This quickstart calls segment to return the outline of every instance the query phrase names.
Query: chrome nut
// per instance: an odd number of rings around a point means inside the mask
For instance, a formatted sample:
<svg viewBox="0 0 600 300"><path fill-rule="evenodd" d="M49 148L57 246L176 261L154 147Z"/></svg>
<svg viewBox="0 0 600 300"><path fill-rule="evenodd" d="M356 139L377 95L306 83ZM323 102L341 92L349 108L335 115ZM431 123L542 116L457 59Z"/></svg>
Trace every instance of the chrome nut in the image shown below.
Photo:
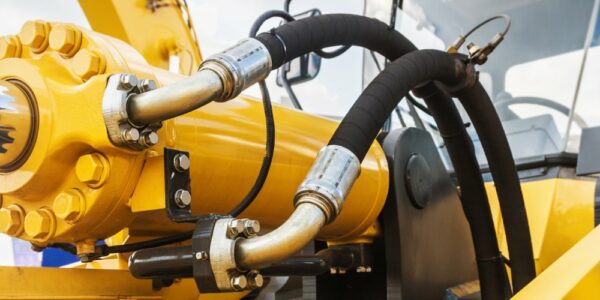
<svg viewBox="0 0 600 300"><path fill-rule="evenodd" d="M260 229L260 223L256 220L244 219L244 234L246 237L250 237L254 236L259 233Z"/></svg>
<svg viewBox="0 0 600 300"><path fill-rule="evenodd" d="M235 276L231 278L231 285L234 290L239 291L246 289L248 286L248 281L245 275L242 274L242 275Z"/></svg>
<svg viewBox="0 0 600 300"><path fill-rule="evenodd" d="M173 164L175 168L178 172L184 172L190 169L190 161L188 156L182 153L178 153L173 159Z"/></svg>
<svg viewBox="0 0 600 300"><path fill-rule="evenodd" d="M153 131L149 131L149 132L144 133L140 141L141 144L146 147L151 147L157 144L159 140L159 137L157 133Z"/></svg>
<svg viewBox="0 0 600 300"><path fill-rule="evenodd" d="M136 76L131 74L122 74L120 78L119 87L120 89L129 91L138 85L138 80Z"/></svg>
<svg viewBox="0 0 600 300"><path fill-rule="evenodd" d="M180 189L176 191L174 199L177 206L184 208L190 205L192 200L191 195L189 191L182 189Z"/></svg>
<svg viewBox="0 0 600 300"><path fill-rule="evenodd" d="M137 143L140 138L140 134L138 129L134 128L129 128L124 130L123 129L122 136L123 138L126 142L131 143Z"/></svg>
<svg viewBox="0 0 600 300"><path fill-rule="evenodd" d="M238 236L239 235L244 233L245 227L244 220L232 219L229 223L227 228L227 232L228 238L232 239Z"/></svg>

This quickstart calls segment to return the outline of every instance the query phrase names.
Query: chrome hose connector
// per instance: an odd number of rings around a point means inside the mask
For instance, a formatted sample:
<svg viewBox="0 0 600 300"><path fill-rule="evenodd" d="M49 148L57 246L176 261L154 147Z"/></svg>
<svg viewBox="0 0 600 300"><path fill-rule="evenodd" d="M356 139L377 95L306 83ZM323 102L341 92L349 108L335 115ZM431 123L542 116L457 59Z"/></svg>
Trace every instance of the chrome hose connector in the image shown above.
<svg viewBox="0 0 600 300"><path fill-rule="evenodd" d="M346 197L360 173L361 164L359 159L349 150L343 147L334 145L328 145L321 150L305 179L298 188L294 201L296 206L302 203L311 203L321 208L327 217L327 222L331 223L340 212Z"/></svg>
<svg viewBox="0 0 600 300"><path fill-rule="evenodd" d="M267 77L271 70L272 64L271 57L266 46L259 41L253 38L248 38L242 40L234 46L222 52L207 58L202 64L200 69L209 69L215 72L220 77L223 84L223 89L221 97L215 101L221 102L229 100L235 97L248 87Z"/></svg>

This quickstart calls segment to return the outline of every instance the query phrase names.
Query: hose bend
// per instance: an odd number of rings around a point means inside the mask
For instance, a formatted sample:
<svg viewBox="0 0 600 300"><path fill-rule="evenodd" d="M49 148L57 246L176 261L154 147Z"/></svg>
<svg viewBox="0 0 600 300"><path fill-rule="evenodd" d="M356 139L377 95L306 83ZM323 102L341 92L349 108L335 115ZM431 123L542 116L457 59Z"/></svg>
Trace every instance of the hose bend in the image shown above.
<svg viewBox="0 0 600 300"><path fill-rule="evenodd" d="M321 208L311 203L300 203L286 222L270 233L250 239L240 239L235 246L235 257L236 263L239 268L248 270L261 268L283 260L297 253L301 250L311 241L315 238L321 229L326 223L327 219L326 215Z"/></svg>

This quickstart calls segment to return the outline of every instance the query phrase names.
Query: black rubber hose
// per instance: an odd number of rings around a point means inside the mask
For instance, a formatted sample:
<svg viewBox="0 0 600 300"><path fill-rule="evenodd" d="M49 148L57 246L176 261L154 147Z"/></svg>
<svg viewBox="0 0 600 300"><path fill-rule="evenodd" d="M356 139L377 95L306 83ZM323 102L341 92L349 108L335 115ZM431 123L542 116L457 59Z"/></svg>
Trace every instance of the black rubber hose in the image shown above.
<svg viewBox="0 0 600 300"><path fill-rule="evenodd" d="M390 60L394 60L406 53L416 50L415 46L401 34L394 30L389 30L388 25L378 20L361 16L346 14L328 14L299 20L287 23L266 33L259 34L256 38L266 46L271 56L273 69L279 68L282 64L307 53L327 47L339 45L347 45L360 46L377 52Z"/></svg>
<svg viewBox="0 0 600 300"><path fill-rule="evenodd" d="M470 228L474 246L483 299L493 299L498 297L487 292L492 291L502 291L506 299L510 294L510 288L503 260L499 250L496 234L488 234L495 231L492 215L483 181L475 154L473 143L466 130L459 113L451 98L442 92L431 82L416 90L418 96L422 97L436 122L440 134L443 139L454 167L456 176L460 186L461 195L460 200Z"/></svg>
<svg viewBox="0 0 600 300"><path fill-rule="evenodd" d="M457 96L471 119L478 135L488 160L489 168L492 174L497 193L501 203L501 209L506 236L510 238L508 246L512 268L511 268L513 287L515 293L528 284L536 275L529 226L519 179L512 154L503 127L490 98L481 84L477 82L476 84L461 91Z"/></svg>

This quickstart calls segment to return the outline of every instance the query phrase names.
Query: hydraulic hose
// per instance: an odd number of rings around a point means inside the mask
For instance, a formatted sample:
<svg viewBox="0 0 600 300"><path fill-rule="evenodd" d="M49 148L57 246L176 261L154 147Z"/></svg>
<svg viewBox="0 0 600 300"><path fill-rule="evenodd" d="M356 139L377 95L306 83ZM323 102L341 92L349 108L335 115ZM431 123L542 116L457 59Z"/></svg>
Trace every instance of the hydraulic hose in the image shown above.
<svg viewBox="0 0 600 300"><path fill-rule="evenodd" d="M503 128L490 98L480 83L476 82L475 84L462 90L457 95L473 123L487 157L489 166L499 198L502 202L500 206L505 226L506 236L511 238L508 246L511 264L513 288L515 293L519 291L536 276L529 226L519 180L511 151ZM512 201L502 201L508 198Z"/></svg>
<svg viewBox="0 0 600 300"><path fill-rule="evenodd" d="M439 132L446 146L460 186L462 207L469 224L476 256L482 294L482 299L493 299L503 295L497 292L502 290L505 298L510 294L507 275L504 264L498 248L498 243L496 235L489 232L495 232L493 220L482 177L478 165L472 141L469 136L464 125L462 124L459 112L449 96L440 91L432 81L416 90L417 94L423 98L437 124ZM496 294L491 293L496 290Z"/></svg>

